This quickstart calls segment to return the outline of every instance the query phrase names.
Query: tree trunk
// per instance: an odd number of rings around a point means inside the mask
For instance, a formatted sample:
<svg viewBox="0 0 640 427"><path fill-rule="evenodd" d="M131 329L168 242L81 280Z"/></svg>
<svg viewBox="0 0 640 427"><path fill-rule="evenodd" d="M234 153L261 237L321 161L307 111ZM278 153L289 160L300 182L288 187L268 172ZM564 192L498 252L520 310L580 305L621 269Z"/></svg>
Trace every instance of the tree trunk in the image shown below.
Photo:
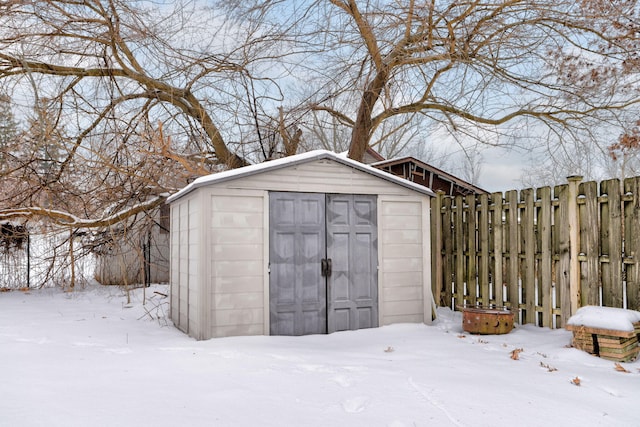
<svg viewBox="0 0 640 427"><path fill-rule="evenodd" d="M199 101L190 91L184 99L188 102L184 104L191 106L188 108L182 108L185 112L196 119L200 123L210 140L219 163L224 164L230 169L238 168L249 164L246 160L229 150L217 127L209 114Z"/></svg>
<svg viewBox="0 0 640 427"><path fill-rule="evenodd" d="M388 74L388 68L384 67L379 70L374 78L369 84L364 93L360 104L356 119L353 126L351 140L348 155L349 158L362 162L373 132L372 121L373 108L378 100L383 89L387 82Z"/></svg>

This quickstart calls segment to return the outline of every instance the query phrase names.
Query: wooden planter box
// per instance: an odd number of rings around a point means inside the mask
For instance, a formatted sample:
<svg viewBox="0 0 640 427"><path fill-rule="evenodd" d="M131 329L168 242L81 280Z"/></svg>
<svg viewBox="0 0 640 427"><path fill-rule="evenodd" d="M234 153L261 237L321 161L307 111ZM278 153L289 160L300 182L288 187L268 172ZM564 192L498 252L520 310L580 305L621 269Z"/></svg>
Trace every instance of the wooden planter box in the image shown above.
<svg viewBox="0 0 640 427"><path fill-rule="evenodd" d="M618 362L628 362L636 359L640 352L640 348L638 344L638 335L640 335L640 322L634 323L635 331L624 331L594 328L582 325L567 325L566 329L573 332L572 346L576 348L606 359Z"/></svg>

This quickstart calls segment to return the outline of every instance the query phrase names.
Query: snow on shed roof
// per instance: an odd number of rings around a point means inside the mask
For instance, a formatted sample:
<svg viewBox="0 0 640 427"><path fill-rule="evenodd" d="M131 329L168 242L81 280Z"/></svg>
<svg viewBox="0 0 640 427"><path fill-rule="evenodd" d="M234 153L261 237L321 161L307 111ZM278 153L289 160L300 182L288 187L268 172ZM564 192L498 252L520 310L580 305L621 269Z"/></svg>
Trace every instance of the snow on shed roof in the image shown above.
<svg viewBox="0 0 640 427"><path fill-rule="evenodd" d="M424 186L420 185L351 159L343 155L325 150L313 150L305 153L265 162L244 167L225 171L201 177L197 179L179 191L168 198L167 202L172 202L198 188L212 184L228 181L269 171L288 167L324 159L329 159L380 178L419 192L431 196L435 195L432 190Z"/></svg>

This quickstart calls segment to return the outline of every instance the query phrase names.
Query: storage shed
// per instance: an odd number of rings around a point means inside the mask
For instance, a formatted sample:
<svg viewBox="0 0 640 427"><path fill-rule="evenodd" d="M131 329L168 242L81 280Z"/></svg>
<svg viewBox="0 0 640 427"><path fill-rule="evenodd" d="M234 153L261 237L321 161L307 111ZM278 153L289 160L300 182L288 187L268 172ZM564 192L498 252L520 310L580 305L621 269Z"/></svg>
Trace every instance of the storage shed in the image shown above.
<svg viewBox="0 0 640 427"><path fill-rule="evenodd" d="M170 318L179 329L197 339L244 335L301 335L360 329L401 322L430 323L434 312L430 281L430 198L434 194L427 188L329 151L319 150L200 178L169 198L171 210L171 299Z"/></svg>

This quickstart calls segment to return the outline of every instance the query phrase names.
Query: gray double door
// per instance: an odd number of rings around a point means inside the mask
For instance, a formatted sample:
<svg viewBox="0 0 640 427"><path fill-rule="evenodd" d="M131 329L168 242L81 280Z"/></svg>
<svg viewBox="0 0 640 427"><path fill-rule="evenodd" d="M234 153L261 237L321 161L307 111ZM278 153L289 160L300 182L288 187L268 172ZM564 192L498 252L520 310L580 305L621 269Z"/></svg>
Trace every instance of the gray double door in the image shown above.
<svg viewBox="0 0 640 427"><path fill-rule="evenodd" d="M353 330L378 326L377 263L377 219L376 196L308 193L272 192L270 198L270 334L275 335L299 335L329 333L342 330Z"/></svg>

